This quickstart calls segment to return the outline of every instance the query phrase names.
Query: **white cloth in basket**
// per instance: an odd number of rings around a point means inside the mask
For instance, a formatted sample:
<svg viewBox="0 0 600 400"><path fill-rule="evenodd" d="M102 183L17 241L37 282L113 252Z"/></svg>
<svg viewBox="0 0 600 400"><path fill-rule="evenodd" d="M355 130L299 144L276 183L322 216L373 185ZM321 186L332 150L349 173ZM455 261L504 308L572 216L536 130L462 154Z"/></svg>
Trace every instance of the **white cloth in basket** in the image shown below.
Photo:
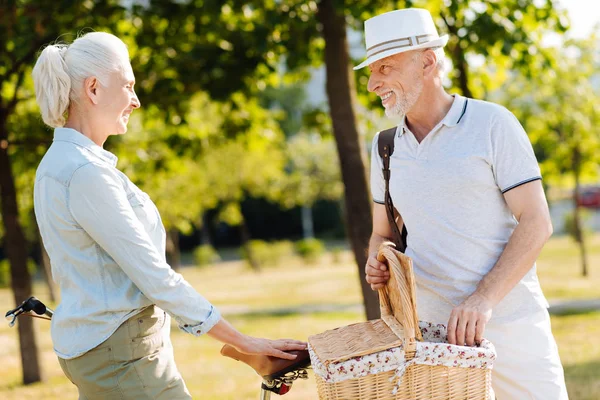
<svg viewBox="0 0 600 400"><path fill-rule="evenodd" d="M470 347L447 344L447 333L446 326L439 324L435 324L419 321L419 327L423 336L423 342L417 342L415 358L407 363L405 359L403 346L394 347L386 350L326 365L319 360L309 344L308 348L314 372L329 383L341 382L350 379L396 370L397 383L396 388L400 385L402 376L409 365L416 364L435 366L460 367L468 368L491 369L496 358L496 353L492 343L484 339L479 347Z"/></svg>

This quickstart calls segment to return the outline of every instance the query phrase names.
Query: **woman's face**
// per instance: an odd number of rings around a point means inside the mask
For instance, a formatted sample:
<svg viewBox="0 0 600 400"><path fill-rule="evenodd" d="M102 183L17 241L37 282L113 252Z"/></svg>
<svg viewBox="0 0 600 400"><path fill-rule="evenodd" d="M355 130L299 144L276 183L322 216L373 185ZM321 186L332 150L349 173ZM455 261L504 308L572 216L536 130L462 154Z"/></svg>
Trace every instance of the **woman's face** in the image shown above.
<svg viewBox="0 0 600 400"><path fill-rule="evenodd" d="M102 95L99 99L98 105L101 117L101 122L106 128L109 134L123 134L127 132L127 126L129 117L133 110L140 107L140 103L134 90L135 80L131 66L127 62L122 71L115 71L110 73L107 85L102 87Z"/></svg>

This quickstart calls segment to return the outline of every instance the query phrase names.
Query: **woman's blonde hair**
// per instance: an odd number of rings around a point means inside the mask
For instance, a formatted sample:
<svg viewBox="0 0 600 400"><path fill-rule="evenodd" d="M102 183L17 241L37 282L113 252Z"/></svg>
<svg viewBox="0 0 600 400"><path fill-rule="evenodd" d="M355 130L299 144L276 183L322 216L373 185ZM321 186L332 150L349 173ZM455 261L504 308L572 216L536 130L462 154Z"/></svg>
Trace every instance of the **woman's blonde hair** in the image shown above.
<svg viewBox="0 0 600 400"><path fill-rule="evenodd" d="M66 121L66 115L71 101L77 101L82 93L84 80L92 76L96 77L102 85L107 86L110 72L122 70L129 62L129 55L126 45L118 38L111 34L103 32L90 32L78 38L70 45L62 44L51 44L43 49L32 71L37 102L40 108L44 123L52 127L63 127Z"/></svg>

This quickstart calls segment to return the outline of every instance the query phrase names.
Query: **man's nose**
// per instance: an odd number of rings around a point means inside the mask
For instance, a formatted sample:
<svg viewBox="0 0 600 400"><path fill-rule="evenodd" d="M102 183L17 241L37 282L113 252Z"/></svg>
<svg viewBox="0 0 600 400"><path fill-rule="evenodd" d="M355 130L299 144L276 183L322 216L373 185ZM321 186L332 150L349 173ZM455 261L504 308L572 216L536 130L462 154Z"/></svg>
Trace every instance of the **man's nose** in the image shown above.
<svg viewBox="0 0 600 400"><path fill-rule="evenodd" d="M376 91L380 86L380 82L373 73L369 77L367 88L369 92L376 92Z"/></svg>

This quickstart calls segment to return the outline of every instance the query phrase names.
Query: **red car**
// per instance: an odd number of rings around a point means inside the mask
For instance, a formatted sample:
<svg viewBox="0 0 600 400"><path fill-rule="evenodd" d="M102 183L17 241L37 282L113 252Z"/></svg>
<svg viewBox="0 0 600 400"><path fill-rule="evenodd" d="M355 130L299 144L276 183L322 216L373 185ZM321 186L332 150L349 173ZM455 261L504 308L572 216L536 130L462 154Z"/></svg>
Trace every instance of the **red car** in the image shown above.
<svg viewBox="0 0 600 400"><path fill-rule="evenodd" d="M581 189L577 198L577 203L579 206L591 208L600 208L600 187L589 187Z"/></svg>

